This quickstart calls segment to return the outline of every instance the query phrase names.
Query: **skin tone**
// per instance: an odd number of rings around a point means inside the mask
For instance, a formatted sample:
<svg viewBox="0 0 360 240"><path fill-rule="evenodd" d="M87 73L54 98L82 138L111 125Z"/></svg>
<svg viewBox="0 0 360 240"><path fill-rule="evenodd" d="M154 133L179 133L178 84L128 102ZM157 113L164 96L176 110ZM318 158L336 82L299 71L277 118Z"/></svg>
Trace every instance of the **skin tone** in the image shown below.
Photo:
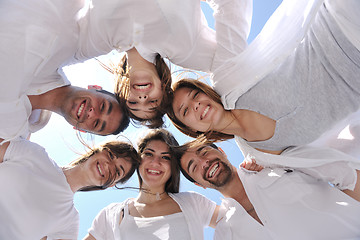
<svg viewBox="0 0 360 240"><path fill-rule="evenodd" d="M131 163L125 159L116 157L113 154L106 150L104 150L98 153L97 153L92 156L85 162L75 166L67 166L62 168L64 174L71 189L75 193L80 189L87 186L102 186L108 179L110 174L115 175L113 182L109 187L111 187L128 173L131 167ZM0 145L0 165L3 161L3 157L9 144L9 142ZM46 240L48 237L44 237L40 240ZM0 139L0 143L4 140Z"/></svg>
<svg viewBox="0 0 360 240"><path fill-rule="evenodd" d="M239 202L249 214L251 216L260 223L261 223L252 204L248 198L241 181L237 174L235 167L231 165L225 154L221 151L208 146L203 146L198 148L189 150L181 157L181 166L186 172L190 176L195 180L197 185L206 188L213 188L222 193L225 197L234 199Z"/></svg>
<svg viewBox="0 0 360 240"><path fill-rule="evenodd" d="M129 215L136 217L141 217L145 218L159 216L163 216L181 212L179 205L166 193L161 195L161 200L156 199L156 193L163 193L165 190L165 185L171 175L170 154L167 144L159 140L153 140L148 143L142 154L142 161L139 167L139 172L143 182L141 187L147 191L140 191L139 195L133 202L129 204ZM214 228L218 212L218 207L217 207L211 220L210 226ZM83 240L94 240L95 238L89 233Z"/></svg>
<svg viewBox="0 0 360 240"><path fill-rule="evenodd" d="M130 111L136 116L143 119L149 119L155 116L155 111L156 107L160 105L162 98L163 93L161 87L161 82L156 70L155 65L142 58L135 48L127 51L128 61L130 68L130 92L126 104Z"/></svg>
<svg viewBox="0 0 360 240"><path fill-rule="evenodd" d="M73 86L64 86L66 87L57 88L40 95L32 95L28 96L33 109L46 109L57 113L63 116L67 122L81 130L89 131L90 132L101 135L107 135L115 132L118 128L123 117L119 104L115 98L107 94L99 92L95 90L89 90Z"/></svg>
<svg viewBox="0 0 360 240"><path fill-rule="evenodd" d="M174 98L172 106L176 117L183 123L194 130L204 132L212 130L228 134L240 136L248 141L261 141L266 140L272 137L274 133L276 125L275 121L265 116L250 110L238 109L229 111L224 109L222 105L214 101L204 93L200 91L184 87L176 90L174 94ZM258 150L274 154L280 154L282 151L270 151L259 149Z"/></svg>

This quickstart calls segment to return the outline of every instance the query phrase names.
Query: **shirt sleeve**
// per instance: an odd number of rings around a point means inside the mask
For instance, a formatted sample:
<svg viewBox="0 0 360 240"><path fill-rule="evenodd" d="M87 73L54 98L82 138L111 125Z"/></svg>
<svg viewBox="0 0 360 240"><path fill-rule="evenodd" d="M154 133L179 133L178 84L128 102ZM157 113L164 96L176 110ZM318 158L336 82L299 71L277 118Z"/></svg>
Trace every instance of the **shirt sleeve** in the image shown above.
<svg viewBox="0 0 360 240"><path fill-rule="evenodd" d="M212 68L215 69L225 61L243 52L247 45L247 41L250 31L253 5L252 0L208 0L208 2L213 9L214 13L216 36L217 48Z"/></svg>
<svg viewBox="0 0 360 240"><path fill-rule="evenodd" d="M105 208L101 210L95 218L92 223L92 225L88 231L96 240L106 239L107 223L107 208Z"/></svg>
<svg viewBox="0 0 360 240"><path fill-rule="evenodd" d="M193 206L193 214L198 217L198 219L202 224L204 226L209 226L212 217L217 204L213 201L198 193L194 192L189 192L189 197L191 202Z"/></svg>

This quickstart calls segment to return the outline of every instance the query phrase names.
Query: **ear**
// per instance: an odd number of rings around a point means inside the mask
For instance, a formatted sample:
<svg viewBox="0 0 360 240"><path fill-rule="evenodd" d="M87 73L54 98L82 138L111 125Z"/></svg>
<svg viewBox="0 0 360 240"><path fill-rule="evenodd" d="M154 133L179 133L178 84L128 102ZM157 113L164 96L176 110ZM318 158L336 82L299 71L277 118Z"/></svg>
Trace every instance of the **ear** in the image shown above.
<svg viewBox="0 0 360 240"><path fill-rule="evenodd" d="M205 187L200 184L196 182L194 182L195 185L203 188L204 189L206 189L206 187Z"/></svg>

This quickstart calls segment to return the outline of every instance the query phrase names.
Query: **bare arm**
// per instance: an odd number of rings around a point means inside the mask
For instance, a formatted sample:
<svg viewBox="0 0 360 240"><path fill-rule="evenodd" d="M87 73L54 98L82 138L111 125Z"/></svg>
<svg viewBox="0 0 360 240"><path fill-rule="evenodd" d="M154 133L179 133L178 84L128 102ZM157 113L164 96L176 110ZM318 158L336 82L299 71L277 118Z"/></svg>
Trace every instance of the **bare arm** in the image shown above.
<svg viewBox="0 0 360 240"><path fill-rule="evenodd" d="M343 190L343 192L353 198L358 201L360 201L360 170L356 170L357 174L357 180L354 190L348 190L350 189Z"/></svg>

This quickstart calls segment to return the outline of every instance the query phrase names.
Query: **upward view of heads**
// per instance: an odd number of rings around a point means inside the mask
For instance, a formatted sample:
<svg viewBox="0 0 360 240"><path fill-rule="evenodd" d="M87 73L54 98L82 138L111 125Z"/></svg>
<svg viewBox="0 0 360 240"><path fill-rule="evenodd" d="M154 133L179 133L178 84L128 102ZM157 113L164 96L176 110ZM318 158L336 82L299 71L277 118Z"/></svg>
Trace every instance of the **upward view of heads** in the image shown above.
<svg viewBox="0 0 360 240"><path fill-rule="evenodd" d="M84 165L87 164L88 168L88 172L92 173L95 172L96 177L100 179L101 184L90 186L85 187L79 190L81 191L102 190L119 183L125 183L133 174L140 163L140 157L137 152L135 148L130 144L125 142L117 141L111 141L104 144L99 147L91 149L90 151L83 155L78 159L70 163L70 166L74 166L82 164Z"/></svg>
<svg viewBox="0 0 360 240"><path fill-rule="evenodd" d="M172 80L171 76L171 72L168 66L160 55L158 54L155 60L155 64L149 63L150 62L145 63L146 67L141 68L141 69L130 66L126 54L123 58L116 72L116 81L115 94L126 102L126 114L136 121L151 128L157 128L162 126L164 122L163 117L165 113L166 106L169 102L172 95L171 84Z"/></svg>
<svg viewBox="0 0 360 240"><path fill-rule="evenodd" d="M175 193L179 192L180 172L175 153L175 148L179 146L178 142L171 133L164 129L154 129L149 132L145 137L140 140L138 146L138 150L139 154L143 157L156 151L156 144L152 148L154 149L148 149L148 147L151 143L165 143L167 148L166 152L168 153L166 155L170 164L171 174L165 185L165 192ZM142 183L143 181L140 176L139 171L138 172L140 187L142 187Z"/></svg>

